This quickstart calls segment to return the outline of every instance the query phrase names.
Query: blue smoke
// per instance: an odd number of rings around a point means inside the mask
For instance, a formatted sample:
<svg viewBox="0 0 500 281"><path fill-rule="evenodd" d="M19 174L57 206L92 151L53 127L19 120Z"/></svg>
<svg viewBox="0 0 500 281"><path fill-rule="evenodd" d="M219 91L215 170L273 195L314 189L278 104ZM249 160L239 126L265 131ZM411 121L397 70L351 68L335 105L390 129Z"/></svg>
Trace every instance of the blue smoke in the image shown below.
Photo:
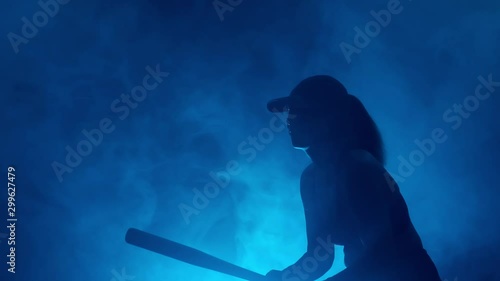
<svg viewBox="0 0 500 281"><path fill-rule="evenodd" d="M500 88L489 91L479 77L499 81L500 11L498 1L477 1L473 3L404 1L368 1L346 4L335 1L207 1L57 1L44 0L3 4L2 77L2 170L15 165L17 181L16 274L7 273L7 240L1 237L2 275L13 280L155 280L238 280L234 278L198 268L125 244L123 235L131 226L180 242L259 273L284 268L297 260L305 250L305 225L298 188L300 174L309 161L304 153L292 149L281 117L265 112L266 100L287 94L299 80L314 74L333 74L364 102L382 131L388 156L387 169L398 178L412 217L427 250L436 263L443 278L463 280L500 280L497 270L499 237L497 176ZM342 249L337 248L335 265L325 277L343 270ZM477 85L483 85L482 99L475 98ZM7 206L7 194L2 191L2 201Z"/></svg>

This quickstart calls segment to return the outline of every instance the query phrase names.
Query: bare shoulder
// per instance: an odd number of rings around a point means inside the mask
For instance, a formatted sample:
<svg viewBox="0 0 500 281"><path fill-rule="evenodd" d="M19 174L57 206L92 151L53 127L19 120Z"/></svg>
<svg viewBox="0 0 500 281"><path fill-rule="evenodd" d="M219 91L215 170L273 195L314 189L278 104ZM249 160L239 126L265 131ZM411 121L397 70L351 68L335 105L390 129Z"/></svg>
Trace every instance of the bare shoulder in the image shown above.
<svg viewBox="0 0 500 281"><path fill-rule="evenodd" d="M312 176L316 168L314 163L310 163L303 171L302 173L302 177L308 177Z"/></svg>

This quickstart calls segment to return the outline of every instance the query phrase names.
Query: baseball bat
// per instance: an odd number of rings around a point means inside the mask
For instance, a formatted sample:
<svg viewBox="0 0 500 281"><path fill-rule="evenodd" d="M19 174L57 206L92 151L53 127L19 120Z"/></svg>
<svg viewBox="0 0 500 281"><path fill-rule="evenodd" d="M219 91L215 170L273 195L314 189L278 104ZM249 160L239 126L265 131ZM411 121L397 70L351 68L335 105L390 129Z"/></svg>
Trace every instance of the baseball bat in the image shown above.
<svg viewBox="0 0 500 281"><path fill-rule="evenodd" d="M130 244L165 256L170 257L189 264L215 271L234 276L242 279L255 281L259 280L263 280L264 276L260 274L230 263L193 248L164 238L133 228L129 228L126 234L125 241Z"/></svg>

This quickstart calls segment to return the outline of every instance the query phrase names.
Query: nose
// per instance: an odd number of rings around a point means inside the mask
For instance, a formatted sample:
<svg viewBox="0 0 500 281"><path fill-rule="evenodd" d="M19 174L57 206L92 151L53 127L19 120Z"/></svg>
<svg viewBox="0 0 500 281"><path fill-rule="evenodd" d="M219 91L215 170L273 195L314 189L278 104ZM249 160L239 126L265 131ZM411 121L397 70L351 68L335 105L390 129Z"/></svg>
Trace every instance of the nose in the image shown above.
<svg viewBox="0 0 500 281"><path fill-rule="evenodd" d="M296 131L295 130L297 126L297 122L294 119L298 118L297 117L295 110L291 111L293 110L288 109L287 114L287 119L286 123L289 134L292 134L292 131Z"/></svg>

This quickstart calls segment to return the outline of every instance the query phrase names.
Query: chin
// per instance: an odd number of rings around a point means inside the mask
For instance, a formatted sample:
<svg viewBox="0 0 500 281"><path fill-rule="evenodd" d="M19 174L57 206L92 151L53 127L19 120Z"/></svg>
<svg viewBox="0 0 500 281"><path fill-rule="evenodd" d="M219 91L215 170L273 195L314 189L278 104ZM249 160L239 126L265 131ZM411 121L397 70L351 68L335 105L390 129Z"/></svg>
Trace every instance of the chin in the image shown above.
<svg viewBox="0 0 500 281"><path fill-rule="evenodd" d="M296 141L292 140L292 146L296 149L303 150L307 150L309 147L309 145L307 145L304 143L303 143Z"/></svg>
<svg viewBox="0 0 500 281"><path fill-rule="evenodd" d="M294 148L298 150L306 151L310 148L308 147L298 146L294 146Z"/></svg>

